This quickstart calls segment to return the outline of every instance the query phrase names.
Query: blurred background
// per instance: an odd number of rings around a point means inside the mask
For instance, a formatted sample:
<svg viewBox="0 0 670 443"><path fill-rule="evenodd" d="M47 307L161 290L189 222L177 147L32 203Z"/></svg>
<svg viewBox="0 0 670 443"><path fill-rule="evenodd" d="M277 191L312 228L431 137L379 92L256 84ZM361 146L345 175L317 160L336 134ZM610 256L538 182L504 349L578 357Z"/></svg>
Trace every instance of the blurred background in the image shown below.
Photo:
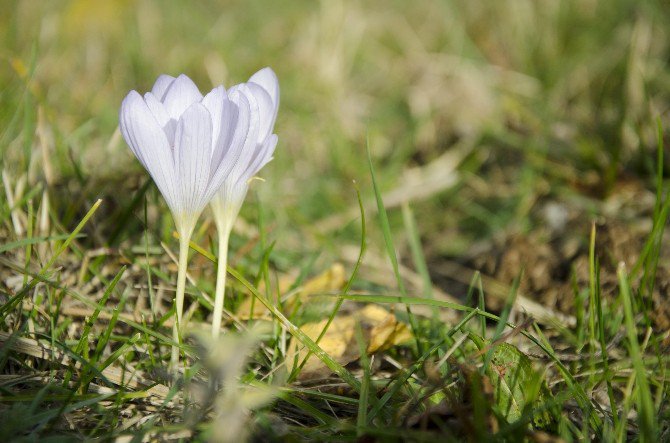
<svg viewBox="0 0 670 443"><path fill-rule="evenodd" d="M476 257L492 254L498 240L548 227L557 236L582 217L608 216L628 222L648 215L646 202L653 200L658 124L670 126L670 6L662 0L506 0L494 2L464 0L386 1L158 1L154 0L64 1L5 0L0 22L0 164L13 188L23 180L23 193L41 182L51 199L52 215L69 229L98 197L105 201L89 233L94 244L121 247L137 243L144 233L143 192L148 196L148 230L158 239L169 239L172 225L164 203L140 166L117 132L118 107L129 90L148 91L158 75L186 73L206 92L215 85L241 83L262 66L272 66L281 81L281 103L276 129L280 141L273 161L260 174L266 182L254 182L233 240L233 248L240 249L257 233L259 216L269 241L276 241L271 262L284 272L316 261L320 266L355 255L360 231L355 179L371 220L375 210L366 149L367 142L396 237L396 247L405 262L410 257L402 206L411 207L430 270L440 270L440 262L455 261L476 268ZM368 232L371 250L384 250L379 228L371 221ZM206 244L214 231L206 221L197 240Z"/></svg>

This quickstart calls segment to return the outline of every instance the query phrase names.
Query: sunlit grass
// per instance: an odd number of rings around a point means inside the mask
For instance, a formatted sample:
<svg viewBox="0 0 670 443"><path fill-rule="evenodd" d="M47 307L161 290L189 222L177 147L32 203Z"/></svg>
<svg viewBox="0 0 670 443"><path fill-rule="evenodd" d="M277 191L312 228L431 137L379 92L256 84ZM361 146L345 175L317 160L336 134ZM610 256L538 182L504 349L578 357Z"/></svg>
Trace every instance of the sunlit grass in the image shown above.
<svg viewBox="0 0 670 443"><path fill-rule="evenodd" d="M475 2L460 0L417 2L245 2L185 4L181 2L117 1L94 7L87 1L39 2L12 0L0 18L0 196L0 435L16 438L217 438L222 414L257 436L322 440L542 439L549 435L571 440L662 441L669 436L667 314L667 220L670 207L663 128L668 128L670 13L657 1ZM202 85L238 83L263 66L275 68L282 88L276 156L255 182L231 236L224 321L233 354L215 353L216 345L194 337L206 336L214 303L217 248L212 216L206 213L191 242L192 265L187 275L184 320L195 335L178 344L171 337L177 242L167 208L130 154L117 131L119 102L129 89L147 90L159 73L186 73ZM366 356L371 332L363 322L348 345L360 357L345 362L327 349L326 333L367 303L385 308L412 333L408 339ZM523 255L504 278L479 263L481 258L509 260L515 234L549 248L556 260L549 266ZM334 262L342 262L346 274L338 288L300 292ZM176 376L167 370L171 346L178 346L189 368ZM316 357L326 368L319 379L304 379L301 368ZM311 339L301 327L328 319L320 335ZM292 361L291 344L307 349L304 360ZM625 226L607 244L609 223ZM542 290L528 282L543 281L539 274L552 274ZM635 236L635 247L622 245Z"/></svg>

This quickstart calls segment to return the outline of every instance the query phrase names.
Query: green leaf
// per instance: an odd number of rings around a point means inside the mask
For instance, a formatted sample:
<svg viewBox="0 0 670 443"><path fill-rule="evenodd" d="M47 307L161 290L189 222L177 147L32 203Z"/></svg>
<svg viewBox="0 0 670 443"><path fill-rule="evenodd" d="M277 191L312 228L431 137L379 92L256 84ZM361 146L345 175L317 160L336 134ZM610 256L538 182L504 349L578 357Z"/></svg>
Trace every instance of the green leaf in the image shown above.
<svg viewBox="0 0 670 443"><path fill-rule="evenodd" d="M524 414L525 410L532 408L533 403L541 404L545 402L550 394L546 386L538 377L532 366L531 360L514 346L507 343L501 343L496 346L486 373L492 383L494 394L495 406L501 415L508 423L512 423L520 419ZM547 410L536 413L532 420L536 426L541 427L545 426L552 420ZM532 393L538 393L538 382L540 384L538 396Z"/></svg>

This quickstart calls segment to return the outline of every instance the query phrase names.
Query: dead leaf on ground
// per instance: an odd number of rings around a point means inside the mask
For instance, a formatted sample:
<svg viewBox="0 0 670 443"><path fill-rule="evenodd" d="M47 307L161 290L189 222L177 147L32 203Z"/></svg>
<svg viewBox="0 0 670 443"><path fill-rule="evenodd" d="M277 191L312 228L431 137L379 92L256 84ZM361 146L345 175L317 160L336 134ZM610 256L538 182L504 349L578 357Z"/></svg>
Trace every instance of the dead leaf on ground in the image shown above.
<svg viewBox="0 0 670 443"><path fill-rule="evenodd" d="M302 303L307 303L316 294L321 294L339 290L343 288L346 281L345 269L341 263L335 263L329 269L307 281L297 289L296 293L283 303L282 307L285 314L290 313L298 300ZM251 318L258 319L265 319L270 318L270 314L266 307L256 300L250 293L247 298L242 302L237 311L237 315L240 319L247 320ZM279 278L279 292L282 296L286 294L295 281L295 276L285 275ZM265 285L262 281L258 288L261 293L265 293ZM332 297L328 297L330 303L336 300Z"/></svg>
<svg viewBox="0 0 670 443"><path fill-rule="evenodd" d="M359 346L356 341L355 330L357 322L361 325L364 339L367 344L366 349L369 354L385 350L395 345L408 341L412 337L406 324L398 321L393 313L388 311L377 305L369 304L351 314L336 316L325 334L319 342L319 346L334 360L343 366L360 358L359 351ZM298 379L305 380L325 377L332 372L317 356L311 355L300 372ZM301 363L309 352L297 339L292 338L286 357L290 367ZM300 329L315 342L327 324L327 318L319 322L304 324Z"/></svg>

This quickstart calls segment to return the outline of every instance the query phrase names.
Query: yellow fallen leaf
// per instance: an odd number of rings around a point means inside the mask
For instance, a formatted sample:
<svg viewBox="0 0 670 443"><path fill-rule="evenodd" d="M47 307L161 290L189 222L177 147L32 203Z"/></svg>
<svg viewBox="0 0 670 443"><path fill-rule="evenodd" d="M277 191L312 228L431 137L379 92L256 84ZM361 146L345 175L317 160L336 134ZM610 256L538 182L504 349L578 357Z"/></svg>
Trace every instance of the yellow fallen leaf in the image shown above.
<svg viewBox="0 0 670 443"><path fill-rule="evenodd" d="M346 281L344 265L335 262L328 270L317 276L305 282L298 294L301 301L306 301L311 295L329 292L336 291L342 288Z"/></svg>
<svg viewBox="0 0 670 443"><path fill-rule="evenodd" d="M346 282L344 266L339 263L335 263L327 270L313 278L306 281L301 287L297 288L296 293L285 302L282 306L286 314L292 311L296 301L299 300L303 303L309 303L312 296L316 294L320 294L340 290ZM237 316L242 319L257 318L269 318L270 314L264 306L257 301L253 302L253 296L249 295L241 304L237 311ZM295 276L285 275L279 278L279 292L282 296L286 294L295 281ZM264 294L264 281L259 286L259 291ZM328 302L332 303L337 300L332 297L328 297Z"/></svg>
<svg viewBox="0 0 670 443"><path fill-rule="evenodd" d="M369 354L385 350L410 339L411 335L406 325L398 321L392 313L377 305L369 304L351 314L336 316L326 333L318 344L330 357L341 365L345 365L360 358L359 347L355 337L355 331L356 323L360 324L364 339L367 344L366 349ZM319 359L315 355L310 355L298 378L302 380L324 377L331 373L330 369ZM302 362L309 351L296 339L292 338L287 355L287 359L291 367ZM327 318L319 322L305 324L300 329L315 342L327 323ZM298 348L298 360L294 359Z"/></svg>
<svg viewBox="0 0 670 443"><path fill-rule="evenodd" d="M388 311L380 306L375 304L368 304L357 313L363 325L370 328L367 350L370 354L388 349L395 345L408 341L412 336L406 324L398 321L393 313Z"/></svg>
<svg viewBox="0 0 670 443"><path fill-rule="evenodd" d="M355 325L355 319L351 316L338 316L333 320L326 333L319 342L319 346L334 360L340 364L344 365L359 358L358 347L354 339ZM307 379L324 377L331 372L323 362L313 355L311 355L300 372L299 379ZM309 351L295 337L291 340L287 354L287 360L291 369L303 362ZM305 324L300 329L315 342L326 325L327 319L320 322Z"/></svg>

